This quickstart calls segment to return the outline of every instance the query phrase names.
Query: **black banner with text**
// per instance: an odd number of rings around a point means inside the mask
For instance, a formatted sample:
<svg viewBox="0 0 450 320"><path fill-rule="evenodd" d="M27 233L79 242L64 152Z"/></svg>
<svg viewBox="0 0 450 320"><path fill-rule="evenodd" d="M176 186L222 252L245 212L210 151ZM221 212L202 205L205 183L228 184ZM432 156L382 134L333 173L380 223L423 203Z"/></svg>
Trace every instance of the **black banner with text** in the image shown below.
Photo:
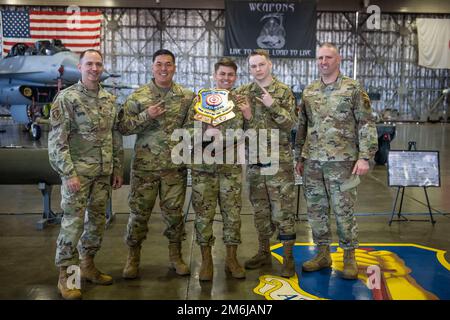
<svg viewBox="0 0 450 320"><path fill-rule="evenodd" d="M315 58L316 38L316 24L317 20L316 9L316 1L313 0L268 2L256 1L242 1L226 0L225 7L225 14L226 18L225 27L225 50L224 55L229 56L247 56L252 50L260 48L268 50L272 57L311 58Z"/></svg>

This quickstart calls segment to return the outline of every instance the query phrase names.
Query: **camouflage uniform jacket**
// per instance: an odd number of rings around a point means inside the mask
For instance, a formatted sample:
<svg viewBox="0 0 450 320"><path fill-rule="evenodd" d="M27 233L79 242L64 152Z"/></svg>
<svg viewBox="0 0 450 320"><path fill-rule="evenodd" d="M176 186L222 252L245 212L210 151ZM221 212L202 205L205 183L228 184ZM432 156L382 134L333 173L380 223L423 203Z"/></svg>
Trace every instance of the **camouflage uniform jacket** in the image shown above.
<svg viewBox="0 0 450 320"><path fill-rule="evenodd" d="M377 150L377 133L368 96L357 81L340 74L333 84L325 85L321 80L317 80L305 88L300 106L299 123L295 146L295 156L297 160L301 157L312 160L321 161L353 161L359 159L372 159Z"/></svg>
<svg viewBox="0 0 450 320"><path fill-rule="evenodd" d="M214 173L214 172L225 173L240 173L242 169L241 165L237 163L237 139L234 139L233 147L227 147L227 140L223 142L224 149L222 154L215 153L217 158L222 157L223 161L223 164L193 164L191 169L198 171ZM237 105L234 88L229 93L228 99L234 102L233 112L235 113L235 117L216 126L215 128L220 130L224 139L226 139L227 130L235 130L240 129L244 130L244 119L242 113ZM196 113L194 106L199 98L194 99L189 111L188 121L186 121L185 128L189 129L192 138L194 134L193 130L195 118L194 117ZM233 150L234 154L233 158L234 160L234 164L226 164L226 155ZM208 124L202 123L203 130L202 131L202 136L206 129Z"/></svg>
<svg viewBox="0 0 450 320"><path fill-rule="evenodd" d="M99 86L98 94L90 91L80 82L60 91L52 104L50 120L51 128L48 139L48 148L50 164L64 180L77 176L85 176L90 177L113 174L121 177L123 173L123 156L122 137L117 130L117 113L115 101L115 97Z"/></svg>
<svg viewBox="0 0 450 320"><path fill-rule="evenodd" d="M149 83L142 86L129 96L119 114L119 129L122 134L127 135L137 134L134 150L132 165L133 170L153 171L178 168L181 166L172 162L171 155L171 150L179 142L171 141L171 136L174 130L182 127L186 119L188 110L193 98L193 92L175 83L174 82L168 92L158 88L153 80ZM151 119L147 112L147 108L152 105L156 104L161 101L165 101L162 107L168 111L155 119Z"/></svg>
<svg viewBox="0 0 450 320"><path fill-rule="evenodd" d="M293 163L292 147L289 141L290 134L296 123L296 117L295 112L296 102L292 90L285 84L274 77L270 85L265 88L270 94L275 102L269 107L265 107L256 97L261 98L263 92L259 85L254 83L243 85L236 90L238 94L247 96L250 102L252 113L252 117L249 121L245 120L245 125L246 129L254 129L257 131L260 129L279 129L279 163ZM270 135L268 135L268 154L270 154Z"/></svg>

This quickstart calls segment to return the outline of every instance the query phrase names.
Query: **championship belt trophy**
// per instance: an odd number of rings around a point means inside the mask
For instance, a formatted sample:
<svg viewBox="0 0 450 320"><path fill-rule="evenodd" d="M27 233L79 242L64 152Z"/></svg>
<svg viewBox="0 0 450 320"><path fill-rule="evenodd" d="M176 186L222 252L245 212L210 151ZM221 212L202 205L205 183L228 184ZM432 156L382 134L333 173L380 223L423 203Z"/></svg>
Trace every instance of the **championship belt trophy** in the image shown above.
<svg viewBox="0 0 450 320"><path fill-rule="evenodd" d="M198 94L198 101L194 107L196 113L194 117L197 120L216 126L226 121L235 117L235 113L232 111L234 107L234 103L228 99L229 95L229 91L224 89L201 89Z"/></svg>

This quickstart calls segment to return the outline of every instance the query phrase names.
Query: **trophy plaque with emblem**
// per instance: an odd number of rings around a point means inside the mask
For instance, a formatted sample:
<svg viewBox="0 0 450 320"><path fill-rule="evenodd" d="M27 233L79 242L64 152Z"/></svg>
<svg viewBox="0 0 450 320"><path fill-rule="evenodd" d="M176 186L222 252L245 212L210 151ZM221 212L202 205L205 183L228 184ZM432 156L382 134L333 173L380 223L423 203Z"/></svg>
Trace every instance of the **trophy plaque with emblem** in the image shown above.
<svg viewBox="0 0 450 320"><path fill-rule="evenodd" d="M197 120L216 126L222 123L235 117L235 113L233 112L234 104L229 98L229 91L224 89L201 89L198 94L198 100L194 107L196 114L194 117Z"/></svg>

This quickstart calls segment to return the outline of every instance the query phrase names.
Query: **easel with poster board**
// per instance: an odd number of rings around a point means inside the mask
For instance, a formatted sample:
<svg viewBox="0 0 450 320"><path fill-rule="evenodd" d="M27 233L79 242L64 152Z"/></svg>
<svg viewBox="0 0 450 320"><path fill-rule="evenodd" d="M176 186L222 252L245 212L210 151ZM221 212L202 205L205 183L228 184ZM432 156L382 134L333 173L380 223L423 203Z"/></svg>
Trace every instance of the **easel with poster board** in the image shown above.
<svg viewBox="0 0 450 320"><path fill-rule="evenodd" d="M434 220L427 191L427 187L440 187L440 178L439 151L417 151L415 140L408 142L408 150L390 150L388 156L388 185L391 187L398 187L392 210L392 214L389 222L389 226L395 221L399 222L406 221L429 221L434 225L436 221ZM405 190L406 187L423 187L427 203L430 220L416 220L408 219L401 214ZM392 220L395 213L400 192L401 194L399 209L397 213L397 220Z"/></svg>

